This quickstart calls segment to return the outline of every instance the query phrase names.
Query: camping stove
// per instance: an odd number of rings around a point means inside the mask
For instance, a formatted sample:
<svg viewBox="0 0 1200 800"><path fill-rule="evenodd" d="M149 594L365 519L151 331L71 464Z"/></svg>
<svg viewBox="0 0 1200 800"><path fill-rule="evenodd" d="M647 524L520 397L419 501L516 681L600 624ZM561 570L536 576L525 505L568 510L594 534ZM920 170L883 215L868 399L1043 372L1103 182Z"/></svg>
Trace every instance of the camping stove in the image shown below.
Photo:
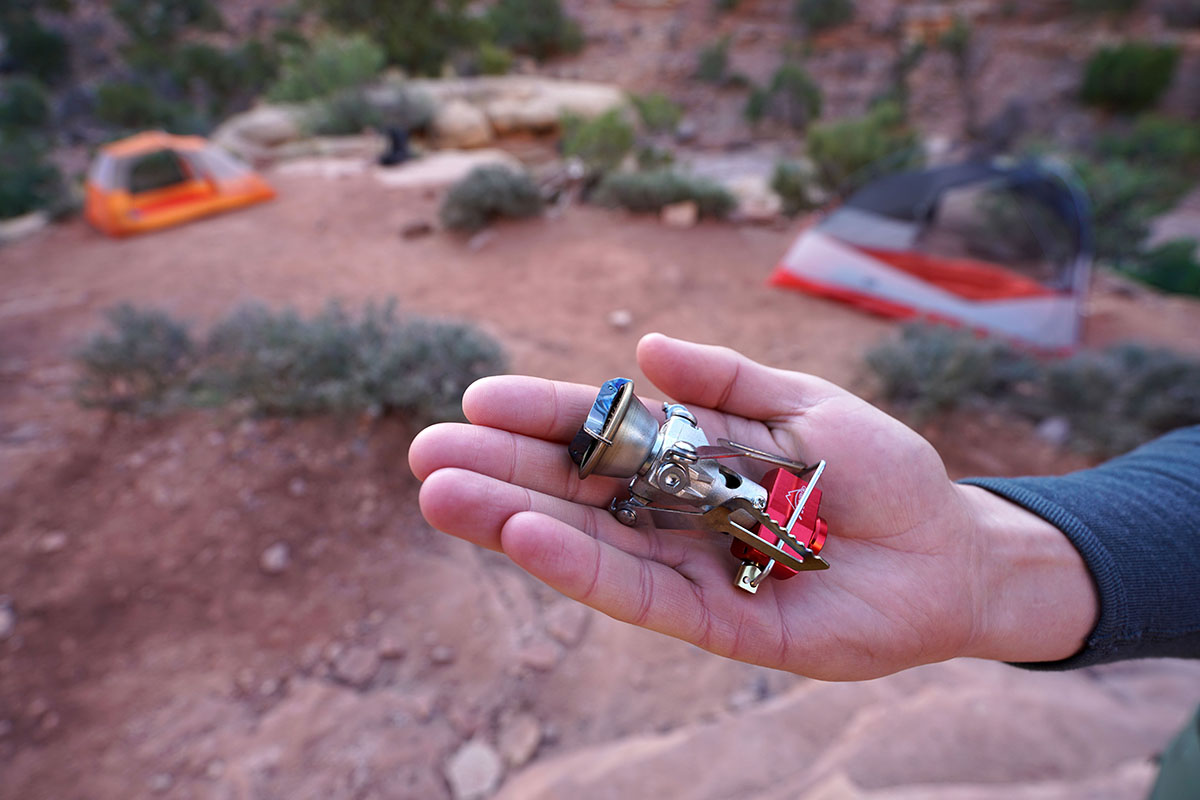
<svg viewBox="0 0 1200 800"><path fill-rule="evenodd" d="M633 381L618 377L603 384L585 421L567 449L582 478L598 475L630 479L627 498L614 498L609 509L619 522L629 526L650 525L669 530L707 530L732 536L732 554L742 561L735 578L736 587L755 594L765 578L786 579L801 571L825 569L830 565L819 556L827 536L827 523L818 516L821 493L816 487L826 462L811 466L721 438L712 446L691 412L684 405L664 403L665 422L660 426L633 392ZM728 467L724 461L741 456L773 465L759 483Z"/></svg>

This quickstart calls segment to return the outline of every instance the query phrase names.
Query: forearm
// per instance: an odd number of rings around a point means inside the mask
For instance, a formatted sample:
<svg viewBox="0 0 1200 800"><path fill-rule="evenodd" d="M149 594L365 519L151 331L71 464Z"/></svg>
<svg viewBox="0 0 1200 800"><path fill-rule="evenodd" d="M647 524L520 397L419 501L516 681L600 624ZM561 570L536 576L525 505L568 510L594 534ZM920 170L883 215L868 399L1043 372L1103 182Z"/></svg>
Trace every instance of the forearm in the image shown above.
<svg viewBox="0 0 1200 800"><path fill-rule="evenodd" d="M976 632L963 655L1014 662L1053 661L1068 658L1083 648L1089 632L1095 627L1099 612L1099 599L1094 582L1082 558L1061 531L1045 520L984 489L972 486L959 486L975 518L974 541L977 546Z"/></svg>

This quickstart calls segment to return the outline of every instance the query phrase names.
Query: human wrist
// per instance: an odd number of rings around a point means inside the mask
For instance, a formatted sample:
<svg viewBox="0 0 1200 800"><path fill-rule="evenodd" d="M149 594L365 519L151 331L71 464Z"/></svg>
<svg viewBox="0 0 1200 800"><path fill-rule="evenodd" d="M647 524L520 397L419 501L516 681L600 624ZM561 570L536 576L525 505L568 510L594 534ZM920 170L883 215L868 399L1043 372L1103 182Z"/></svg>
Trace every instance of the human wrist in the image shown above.
<svg viewBox="0 0 1200 800"><path fill-rule="evenodd" d="M971 510L973 542L977 549L978 576L974 581L975 632L962 655L1014 662L1054 661L1067 658L1081 650L1099 615L1099 600L1095 584L1080 554L1060 530L1042 518L980 487L961 485L957 487Z"/></svg>

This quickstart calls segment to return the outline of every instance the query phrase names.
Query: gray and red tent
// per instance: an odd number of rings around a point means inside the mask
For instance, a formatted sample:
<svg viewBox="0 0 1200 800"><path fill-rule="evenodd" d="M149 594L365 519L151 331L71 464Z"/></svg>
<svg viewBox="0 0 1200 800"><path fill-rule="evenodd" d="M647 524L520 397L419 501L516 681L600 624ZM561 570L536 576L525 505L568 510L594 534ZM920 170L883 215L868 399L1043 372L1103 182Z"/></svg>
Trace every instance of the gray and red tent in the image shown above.
<svg viewBox="0 0 1200 800"><path fill-rule="evenodd" d="M1043 163L972 162L899 173L872 182L803 233L789 250L773 274L771 283L846 302L872 312L898 318L918 317L944 321L1023 342L1043 350L1067 350L1078 344L1092 257L1090 221L1086 199L1070 179Z"/></svg>

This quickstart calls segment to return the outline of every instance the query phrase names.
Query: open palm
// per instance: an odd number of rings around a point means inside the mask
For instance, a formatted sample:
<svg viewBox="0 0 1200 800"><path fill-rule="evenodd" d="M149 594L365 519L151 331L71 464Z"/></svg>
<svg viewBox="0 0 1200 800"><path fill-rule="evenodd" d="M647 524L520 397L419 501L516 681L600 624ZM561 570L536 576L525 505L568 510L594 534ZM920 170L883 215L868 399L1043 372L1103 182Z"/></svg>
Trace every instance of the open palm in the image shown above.
<svg viewBox="0 0 1200 800"><path fill-rule="evenodd" d="M515 376L486 379L469 388L462 405L471 424L440 424L420 433L410 448L410 466L423 483L420 508L433 527L508 555L517 564L558 591L619 619L686 640L721 655L824 679L863 679L975 651L986 610L973 499L980 490L952 484L935 449L912 430L833 384L811 376L763 367L727 349L703 346L651 335L641 341L637 355L643 372L666 396L689 407L711 440L722 437L810 462L825 458L822 510L831 534L823 554L832 569L764 582L756 596L734 588L728 538L719 535L624 527L605 510L611 498L625 489L625 481L598 476L581 481L564 448L595 399L595 388Z"/></svg>

